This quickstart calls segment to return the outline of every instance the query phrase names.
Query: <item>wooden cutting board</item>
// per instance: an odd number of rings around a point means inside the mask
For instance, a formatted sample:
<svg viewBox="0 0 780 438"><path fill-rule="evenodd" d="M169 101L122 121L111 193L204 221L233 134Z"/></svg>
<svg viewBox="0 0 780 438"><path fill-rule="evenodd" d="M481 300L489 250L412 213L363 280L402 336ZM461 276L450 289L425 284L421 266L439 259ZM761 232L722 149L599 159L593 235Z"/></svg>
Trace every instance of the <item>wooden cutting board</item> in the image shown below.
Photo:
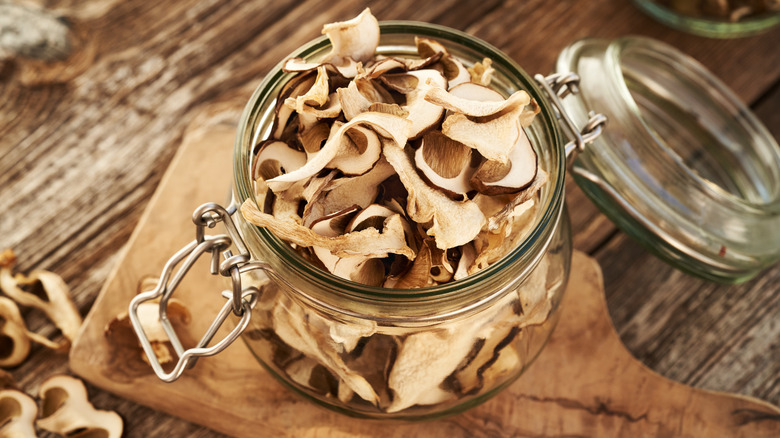
<svg viewBox="0 0 780 438"><path fill-rule="evenodd" d="M419 437L574 436L719 436L780 437L780 408L754 398L693 388L661 377L634 359L622 344L611 323L606 305L600 268L594 259L575 251L569 286L563 301L562 318L547 347L524 375L506 390L484 404L457 416L425 423L390 423L350 418L318 407L283 387L260 366L242 342L237 342L218 356L202 359L177 382L170 384L159 382L145 363L107 342L103 331L115 316L125 311L143 276L158 276L165 262L173 253L195 237L190 215L204 201L226 202L232 174L231 159L236 117L234 105L230 111L214 107L207 109L189 129L178 152L93 307L70 353L71 370L95 385L139 403L234 436L347 437ZM221 278L208 275L205 257L196 266L174 295L186 303L193 316L187 334L195 339L201 335L224 302L219 293L226 286Z"/></svg>

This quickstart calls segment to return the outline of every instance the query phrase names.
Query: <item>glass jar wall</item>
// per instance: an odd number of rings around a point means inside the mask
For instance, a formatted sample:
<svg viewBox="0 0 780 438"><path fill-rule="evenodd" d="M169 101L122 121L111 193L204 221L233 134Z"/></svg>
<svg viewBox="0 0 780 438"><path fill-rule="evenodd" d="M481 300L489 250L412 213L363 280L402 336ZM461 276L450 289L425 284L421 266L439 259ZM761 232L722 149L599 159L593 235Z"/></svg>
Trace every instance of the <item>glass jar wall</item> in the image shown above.
<svg viewBox="0 0 780 438"><path fill-rule="evenodd" d="M423 419L459 412L485 400L516 379L541 351L557 321L558 308L568 277L571 254L571 233L563 202L565 159L555 114L531 78L497 49L468 35L436 25L384 22L378 53L416 56L415 35L437 39L468 66L489 57L496 71L491 86L505 96L524 88L539 102L541 112L526 131L549 179L537 198L538 212L530 226L528 236L498 262L464 279L439 286L408 290L385 289L362 285L331 275L308 262L271 233L237 218L238 226L254 258L267 262L273 271L271 282L258 277L253 280L263 291L243 339L261 363L282 382L316 402L350 415L378 418ZM266 137L272 123L275 97L289 76L277 68L268 75L250 100L240 124L235 153L235 195L239 204L254 197L251 165L253 146ZM327 40L321 37L293 54L315 61L331 49Z"/></svg>

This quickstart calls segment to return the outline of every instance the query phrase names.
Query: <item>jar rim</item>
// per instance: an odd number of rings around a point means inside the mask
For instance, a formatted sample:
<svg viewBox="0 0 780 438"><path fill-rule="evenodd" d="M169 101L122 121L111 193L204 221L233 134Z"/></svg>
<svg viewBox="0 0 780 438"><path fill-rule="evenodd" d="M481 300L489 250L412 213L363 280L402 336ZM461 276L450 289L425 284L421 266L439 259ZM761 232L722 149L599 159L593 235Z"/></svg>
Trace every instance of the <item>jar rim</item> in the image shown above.
<svg viewBox="0 0 780 438"><path fill-rule="evenodd" d="M513 278L524 278L535 267L551 240L563 211L565 160L562 137L557 124L554 111L532 78L508 56L493 46L471 35L439 25L410 21L381 21L380 26L381 34L380 49L394 49L382 42L396 36L420 36L433 38L445 43L457 45L465 50L492 59L495 70L506 72L539 103L540 113L537 117L539 127L551 141L549 145L534 144L534 148L546 147L551 167L548 171L550 179L543 189L540 205L540 212L531 231L517 247L490 266L463 279L436 286L414 289L397 289L369 286L338 277L310 263L267 230L254 226L249 227L249 232L256 234L275 256L279 256L290 270L329 291L348 296L358 302L417 302L434 303L460 295L463 291L494 282L508 266L523 266L522 271L514 271ZM234 196L239 204L254 197L247 151L251 151L262 133L257 132L260 105L264 99L276 98L269 91L285 81L288 74L282 73L280 63L269 72L255 91L246 106L241 118L234 147ZM292 52L291 57L315 58L331 47L325 36L313 40ZM490 297L481 297L470 304L476 306L494 299ZM501 296L498 289L494 296Z"/></svg>

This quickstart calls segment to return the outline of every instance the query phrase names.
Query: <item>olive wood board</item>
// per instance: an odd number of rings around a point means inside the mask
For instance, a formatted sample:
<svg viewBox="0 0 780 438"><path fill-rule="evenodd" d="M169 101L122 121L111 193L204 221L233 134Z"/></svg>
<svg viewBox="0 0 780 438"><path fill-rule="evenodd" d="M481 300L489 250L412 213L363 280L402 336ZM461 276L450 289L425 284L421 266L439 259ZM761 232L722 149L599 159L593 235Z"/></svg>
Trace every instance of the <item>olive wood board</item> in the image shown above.
<svg viewBox="0 0 780 438"><path fill-rule="evenodd" d="M109 322L125 310L143 276L158 276L168 257L195 237L190 215L199 204L210 201L225 202L231 182L231 159L235 125L229 118L212 117L206 124L193 123L156 192L97 299L69 356L72 371L95 385L133 401L233 436L356 437L450 437L539 436L780 436L780 408L757 399L694 388L659 376L631 356L619 339L608 314L600 268L595 260L575 250L569 286L563 300L561 320L545 349L524 375L497 396L462 414L428 422L410 423L355 419L327 410L306 400L284 387L262 368L242 342L237 342L217 356L202 358L175 383L162 383L132 348L121 347L107 341L103 332ZM203 333L224 302L219 292L226 287L223 278L207 275L208 260L202 258L174 294L187 305L193 317L185 335L195 339Z"/></svg>

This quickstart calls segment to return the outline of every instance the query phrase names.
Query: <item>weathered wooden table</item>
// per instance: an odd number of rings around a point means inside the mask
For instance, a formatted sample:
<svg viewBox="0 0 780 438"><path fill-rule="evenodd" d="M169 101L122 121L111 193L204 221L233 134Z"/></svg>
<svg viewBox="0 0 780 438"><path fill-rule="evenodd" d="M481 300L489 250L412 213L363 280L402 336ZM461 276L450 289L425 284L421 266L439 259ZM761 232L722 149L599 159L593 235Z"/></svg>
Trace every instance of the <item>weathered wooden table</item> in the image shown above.
<svg viewBox="0 0 780 438"><path fill-rule="evenodd" d="M670 30L640 13L628 2L619 0L573 1L439 1L401 0L391 2L245 1L40 1L45 8L9 21L10 14L21 12L12 0L0 0L0 206L0 248L14 247L22 271L43 267L61 274L72 289L79 308L86 314L182 139L183 131L202 106L248 97L265 73L290 51L319 34L321 24L352 17L368 4L378 18L428 21L463 30L498 46L530 72L550 72L557 53L571 41L588 36L609 38L629 34L646 35L670 43L702 62L749 104L777 138L780 134L780 28L758 37L733 40L710 40ZM651 256L612 225L572 183L567 193L575 234L575 247L595 256L603 268L610 314L626 346L643 362L662 375L698 387L747 394L779 405L780 401L780 264L741 286L716 285L682 274ZM91 399L100 408L117 410L125 419L128 437L167 436L217 436L212 431L148 409L90 386ZM67 357L37 347L25 364L11 372L22 388L34 394L40 382L52 373L67 372ZM55 40L67 34L71 47L53 44L23 50L13 32L34 33L35 27L48 29ZM41 315L25 313L30 328L49 335L53 330ZM47 21L47 13L65 20Z"/></svg>

